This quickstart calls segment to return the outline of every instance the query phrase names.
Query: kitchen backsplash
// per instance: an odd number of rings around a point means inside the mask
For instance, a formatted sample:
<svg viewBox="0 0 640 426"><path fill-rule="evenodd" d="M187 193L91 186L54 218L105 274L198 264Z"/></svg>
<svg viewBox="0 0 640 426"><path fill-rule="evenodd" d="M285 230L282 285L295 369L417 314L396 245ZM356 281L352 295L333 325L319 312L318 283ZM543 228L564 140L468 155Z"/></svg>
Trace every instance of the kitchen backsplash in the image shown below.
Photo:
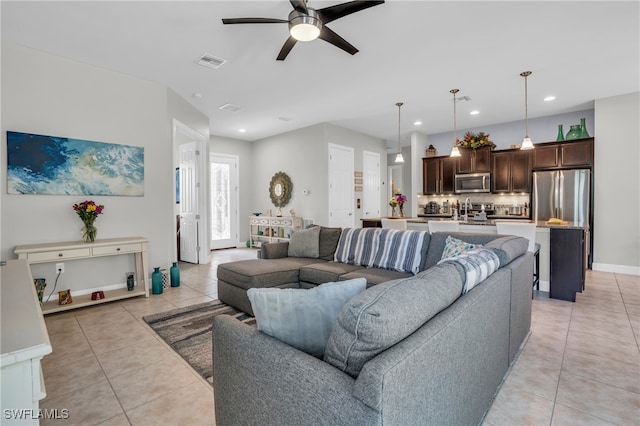
<svg viewBox="0 0 640 426"><path fill-rule="evenodd" d="M432 201L437 202L441 207L443 202L448 201L450 205L454 202L458 202L462 205L465 199L469 198L471 203L478 204L492 204L497 214L503 214L505 210L512 206L517 206L524 207L526 202L529 207L530 199L530 195L525 193L513 194L483 194L485 193L475 194L469 194L443 195L427 195L417 194L418 206L418 212L422 214L422 208L428 203Z"/></svg>

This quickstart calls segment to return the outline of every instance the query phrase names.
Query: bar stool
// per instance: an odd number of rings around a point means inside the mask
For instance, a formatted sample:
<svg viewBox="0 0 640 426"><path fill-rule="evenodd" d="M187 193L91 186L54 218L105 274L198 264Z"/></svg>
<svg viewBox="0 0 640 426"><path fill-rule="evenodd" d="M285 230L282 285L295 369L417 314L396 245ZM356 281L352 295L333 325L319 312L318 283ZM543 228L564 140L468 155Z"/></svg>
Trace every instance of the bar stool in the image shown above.
<svg viewBox="0 0 640 426"><path fill-rule="evenodd" d="M429 221L428 223L429 233L438 232L459 232L459 222L450 220L444 220L442 221Z"/></svg>
<svg viewBox="0 0 640 426"><path fill-rule="evenodd" d="M497 221L496 224L497 234L519 236L527 239L529 243L528 250L534 254L534 270L532 287L539 291L539 278L540 264L539 260L540 244L535 243L536 225L532 223L502 222Z"/></svg>
<svg viewBox="0 0 640 426"><path fill-rule="evenodd" d="M382 228L387 229L407 230L407 220L405 219L392 219L382 218L381 220Z"/></svg>

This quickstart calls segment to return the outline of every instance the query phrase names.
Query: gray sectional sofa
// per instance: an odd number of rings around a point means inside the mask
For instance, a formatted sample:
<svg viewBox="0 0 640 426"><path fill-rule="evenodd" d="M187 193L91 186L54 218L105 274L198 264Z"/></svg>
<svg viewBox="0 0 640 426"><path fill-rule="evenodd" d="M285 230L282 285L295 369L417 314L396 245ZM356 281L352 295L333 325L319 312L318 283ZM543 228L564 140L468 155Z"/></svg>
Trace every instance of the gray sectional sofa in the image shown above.
<svg viewBox="0 0 640 426"><path fill-rule="evenodd" d="M411 273L345 264L326 259L290 258L283 243L263 247L263 258L220 265L218 269L220 300L249 312L242 296L250 286L306 288L316 286L323 278L338 281L357 276L367 278L368 288L347 302L334 325L323 359L317 358L227 316L215 317L213 327L213 358L216 422L222 425L250 424L270 425L330 424L335 425L472 425L482 421L510 365L526 340L530 330L533 257L527 250L527 239L493 235L454 233L426 234L419 256L419 272ZM501 266L464 295L457 294L465 280L465 270L456 262L439 263L449 235L470 243L483 244L495 252Z"/></svg>

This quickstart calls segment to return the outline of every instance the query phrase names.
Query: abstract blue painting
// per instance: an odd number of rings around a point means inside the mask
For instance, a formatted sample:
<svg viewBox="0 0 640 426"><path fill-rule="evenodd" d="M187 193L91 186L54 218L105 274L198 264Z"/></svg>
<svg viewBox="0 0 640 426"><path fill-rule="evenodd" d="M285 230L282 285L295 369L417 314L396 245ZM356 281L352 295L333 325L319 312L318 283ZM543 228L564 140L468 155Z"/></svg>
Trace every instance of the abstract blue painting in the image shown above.
<svg viewBox="0 0 640 426"><path fill-rule="evenodd" d="M67 138L7 131L7 153L8 163L7 182L9 194L83 195L126 196L144 196L144 148L118 144L114 144Z"/></svg>

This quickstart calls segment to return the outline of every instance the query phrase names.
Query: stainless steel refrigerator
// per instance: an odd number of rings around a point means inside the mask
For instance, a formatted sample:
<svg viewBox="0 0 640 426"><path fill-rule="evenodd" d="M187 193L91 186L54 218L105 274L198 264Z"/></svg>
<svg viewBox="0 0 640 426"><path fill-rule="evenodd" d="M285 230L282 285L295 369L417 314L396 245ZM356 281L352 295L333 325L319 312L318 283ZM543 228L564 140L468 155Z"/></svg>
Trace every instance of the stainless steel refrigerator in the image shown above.
<svg viewBox="0 0 640 426"><path fill-rule="evenodd" d="M532 218L536 221L546 221L553 217L570 222L574 222L579 226L590 226L590 186L591 182L590 169L574 169L572 170L545 171L533 172Z"/></svg>

